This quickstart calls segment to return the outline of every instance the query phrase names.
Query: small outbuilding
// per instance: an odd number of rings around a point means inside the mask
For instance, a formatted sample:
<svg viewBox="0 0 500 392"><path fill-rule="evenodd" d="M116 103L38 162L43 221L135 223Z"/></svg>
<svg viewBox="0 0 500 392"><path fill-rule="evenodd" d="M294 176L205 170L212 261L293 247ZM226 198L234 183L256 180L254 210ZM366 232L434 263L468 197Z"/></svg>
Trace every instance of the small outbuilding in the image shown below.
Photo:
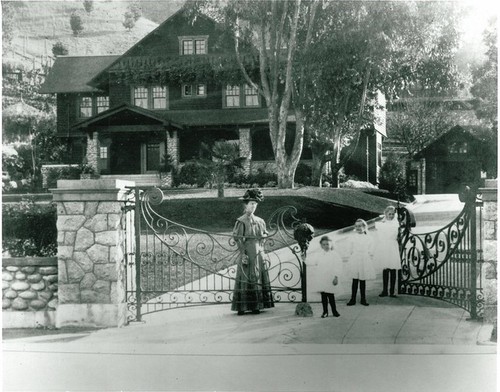
<svg viewBox="0 0 500 392"><path fill-rule="evenodd" d="M464 185L475 187L480 187L486 175L483 169L488 147L477 135L477 127L469 126L455 126L437 138L416 154L412 161L408 162L407 171L407 181L408 191L413 194L427 194L456 193L460 191Z"/></svg>

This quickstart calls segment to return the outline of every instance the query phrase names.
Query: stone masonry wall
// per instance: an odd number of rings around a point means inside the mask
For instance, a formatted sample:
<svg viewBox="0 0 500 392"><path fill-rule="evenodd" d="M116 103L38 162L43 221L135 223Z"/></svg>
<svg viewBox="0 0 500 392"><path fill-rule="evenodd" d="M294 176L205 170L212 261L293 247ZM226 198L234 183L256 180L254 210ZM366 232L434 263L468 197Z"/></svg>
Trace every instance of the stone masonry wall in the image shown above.
<svg viewBox="0 0 500 392"><path fill-rule="evenodd" d="M116 302L118 272L116 260L121 259L122 255L118 240L121 223L121 209L119 203L107 201L82 201L78 202L58 202L57 208L58 216L57 226L58 230L58 251L60 275L59 298L61 304L70 303L112 303Z"/></svg>
<svg viewBox="0 0 500 392"><path fill-rule="evenodd" d="M484 320L494 325L493 335L496 339L497 313L497 221L497 185L496 180L486 180L486 188L479 189L483 196L483 218L482 222L483 236L483 245L482 243L484 265L482 270L483 276L482 275L485 304L484 307Z"/></svg>
<svg viewBox="0 0 500 392"><path fill-rule="evenodd" d="M2 263L2 300L3 328L28 327L34 327L38 324L46 326L54 324L54 317L46 317L48 313L52 313L56 310L58 303L58 281L57 258L3 258Z"/></svg>

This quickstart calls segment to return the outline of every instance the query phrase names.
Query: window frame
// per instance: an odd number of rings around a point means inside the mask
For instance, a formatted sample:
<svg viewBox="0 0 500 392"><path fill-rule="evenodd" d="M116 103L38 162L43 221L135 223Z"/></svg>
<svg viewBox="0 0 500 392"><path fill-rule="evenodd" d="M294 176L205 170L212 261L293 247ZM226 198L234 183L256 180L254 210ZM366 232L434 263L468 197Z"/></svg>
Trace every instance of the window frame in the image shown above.
<svg viewBox="0 0 500 392"><path fill-rule="evenodd" d="M131 86L131 90L130 92L132 105L138 107L145 109L154 111L163 110L169 110L169 89L167 85L155 84L148 85L135 85ZM154 102L155 98L160 98L158 97L154 97L154 88L165 88L165 108L154 108ZM135 92L137 88L142 88L146 89L146 93L147 107L139 106L135 104Z"/></svg>
<svg viewBox="0 0 500 392"><path fill-rule="evenodd" d="M179 55L184 56L204 55L208 54L208 40L209 36L207 35L199 35L195 36L178 36L179 44ZM204 52L202 53L197 53L196 45L196 41L204 41ZM185 54L184 51L184 42L191 42L192 52L193 53L189 53Z"/></svg>
<svg viewBox="0 0 500 392"><path fill-rule="evenodd" d="M223 87L222 98L222 104L224 109L242 109L261 108L262 104L261 97L257 89L257 94L247 95L252 97L256 95L257 99L257 105L247 105L247 97L245 90L251 89L252 87L245 83L244 84L236 85L230 87L239 87L239 106L228 106L227 104L228 90L229 84L227 84ZM235 97L238 95L230 95Z"/></svg>
<svg viewBox="0 0 500 392"><path fill-rule="evenodd" d="M96 96L96 114L99 114L107 110L109 110L110 107L109 96ZM106 100L104 101L108 104L106 105L99 105L100 98ZM100 110L100 108L105 108L104 110Z"/></svg>
<svg viewBox="0 0 500 392"><path fill-rule="evenodd" d="M78 99L77 104L77 108L78 118L89 118L93 117L94 113L94 100L92 96L84 95L86 96L79 96ZM90 109L90 113L87 117L87 115L82 115L82 108L89 109ZM82 106L83 100L87 100L88 98L90 101L90 106Z"/></svg>
<svg viewBox="0 0 500 392"><path fill-rule="evenodd" d="M202 99L207 97L207 84L205 83L185 83L181 84L181 98L184 99ZM204 94L202 95L198 95L198 87L200 86L204 86ZM186 86L190 88L191 94L189 95L185 95L185 90Z"/></svg>

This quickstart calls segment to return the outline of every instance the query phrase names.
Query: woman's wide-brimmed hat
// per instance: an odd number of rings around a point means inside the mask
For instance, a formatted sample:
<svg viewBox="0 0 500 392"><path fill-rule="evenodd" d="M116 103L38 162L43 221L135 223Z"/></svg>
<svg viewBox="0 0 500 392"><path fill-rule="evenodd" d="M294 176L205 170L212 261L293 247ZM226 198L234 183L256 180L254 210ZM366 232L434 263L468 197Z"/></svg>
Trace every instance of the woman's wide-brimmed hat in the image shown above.
<svg viewBox="0 0 500 392"><path fill-rule="evenodd" d="M251 201L262 202L264 199L264 197L261 190L257 188L253 188L255 189L249 189L245 192L244 196L239 198L239 200L247 201Z"/></svg>

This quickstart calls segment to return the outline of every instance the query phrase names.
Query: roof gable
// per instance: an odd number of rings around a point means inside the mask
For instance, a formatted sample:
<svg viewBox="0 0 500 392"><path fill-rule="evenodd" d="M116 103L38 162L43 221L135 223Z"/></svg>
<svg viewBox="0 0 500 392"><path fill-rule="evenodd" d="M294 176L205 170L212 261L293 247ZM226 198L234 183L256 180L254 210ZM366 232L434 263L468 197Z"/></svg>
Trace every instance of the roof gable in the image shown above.
<svg viewBox="0 0 500 392"><path fill-rule="evenodd" d="M39 93L73 93L98 92L100 90L87 84L87 83L121 56L108 55L106 56L61 56L57 57L54 64L40 89Z"/></svg>
<svg viewBox="0 0 500 392"><path fill-rule="evenodd" d="M481 128L479 127L465 127L457 125L453 127L439 136L431 142L414 156L417 160L418 159L428 155L433 155L447 145L461 140L466 141L471 141L480 144L481 142L480 138L476 136L473 132L475 128Z"/></svg>
<svg viewBox="0 0 500 392"><path fill-rule="evenodd" d="M180 55L179 50L179 37L188 36L209 36L208 47L208 52L214 47L213 43L218 41L218 36L223 32L216 29L216 22L205 16L200 16L191 21L182 8L168 18L155 29L148 34L98 74L90 81L91 85L97 87L101 86L109 80L107 73L117 64L122 60L132 57L156 57L161 56L168 57Z"/></svg>

